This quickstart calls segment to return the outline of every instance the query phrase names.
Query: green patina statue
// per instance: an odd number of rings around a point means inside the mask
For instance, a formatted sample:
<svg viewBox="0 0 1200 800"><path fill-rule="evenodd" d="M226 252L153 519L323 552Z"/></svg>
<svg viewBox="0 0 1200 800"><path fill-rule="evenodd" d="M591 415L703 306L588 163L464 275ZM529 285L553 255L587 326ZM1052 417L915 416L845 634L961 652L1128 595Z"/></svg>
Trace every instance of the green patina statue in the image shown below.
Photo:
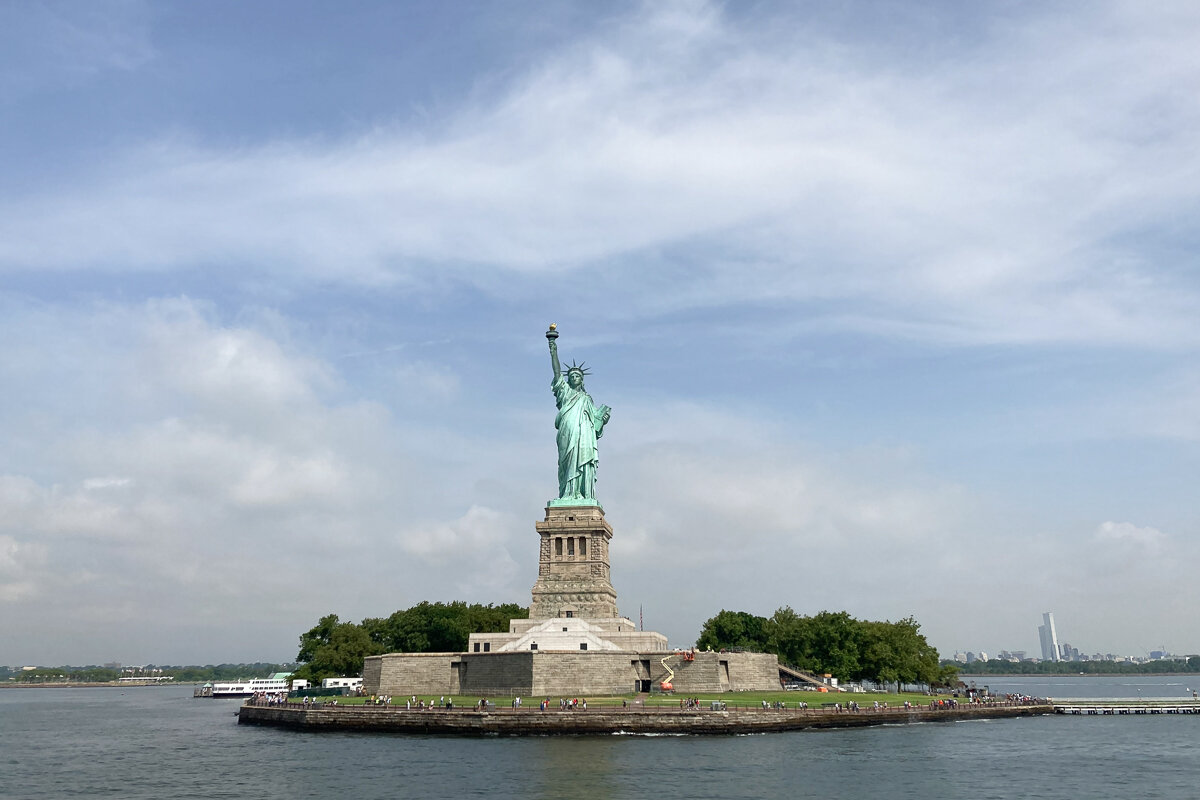
<svg viewBox="0 0 1200 800"><path fill-rule="evenodd" d="M553 374L552 386L558 410L555 421L557 432L559 498L549 501L550 506L600 505L595 498L595 487L597 463L597 441L602 435L605 424L609 421L611 409L606 405L596 406L584 387L584 376L588 373L583 364L572 364L564 370L559 361L556 341L558 334L555 324L551 324L546 334L549 344Z"/></svg>

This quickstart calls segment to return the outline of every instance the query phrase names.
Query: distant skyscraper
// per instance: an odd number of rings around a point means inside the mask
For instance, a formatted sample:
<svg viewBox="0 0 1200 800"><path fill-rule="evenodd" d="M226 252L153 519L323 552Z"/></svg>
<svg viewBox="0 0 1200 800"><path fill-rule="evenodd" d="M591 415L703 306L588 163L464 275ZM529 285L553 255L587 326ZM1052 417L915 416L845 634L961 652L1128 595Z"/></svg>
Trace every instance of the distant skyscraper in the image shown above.
<svg viewBox="0 0 1200 800"><path fill-rule="evenodd" d="M1045 612L1043 616L1044 624L1038 627L1043 660L1058 662L1060 658L1060 651L1052 612Z"/></svg>

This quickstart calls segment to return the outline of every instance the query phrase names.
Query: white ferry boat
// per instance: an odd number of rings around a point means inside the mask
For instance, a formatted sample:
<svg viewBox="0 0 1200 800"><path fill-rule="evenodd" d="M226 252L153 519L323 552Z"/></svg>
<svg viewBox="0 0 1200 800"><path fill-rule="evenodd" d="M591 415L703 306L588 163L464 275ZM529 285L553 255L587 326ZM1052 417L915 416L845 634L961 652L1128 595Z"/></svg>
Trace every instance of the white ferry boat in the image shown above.
<svg viewBox="0 0 1200 800"><path fill-rule="evenodd" d="M260 678L227 682L213 682L195 690L194 696L199 697L224 698L229 697L248 697L258 693L287 693L291 687L290 673L276 673L268 678Z"/></svg>

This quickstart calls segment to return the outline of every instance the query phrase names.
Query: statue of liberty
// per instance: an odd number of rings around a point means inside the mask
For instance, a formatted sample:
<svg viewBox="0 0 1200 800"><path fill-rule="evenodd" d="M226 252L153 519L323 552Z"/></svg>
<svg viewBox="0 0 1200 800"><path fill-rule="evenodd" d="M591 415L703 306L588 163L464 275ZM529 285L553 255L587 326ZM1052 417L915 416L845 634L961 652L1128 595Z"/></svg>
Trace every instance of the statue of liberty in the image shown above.
<svg viewBox="0 0 1200 800"><path fill-rule="evenodd" d="M588 371L583 364L572 364L564 370L559 362L556 340L558 336L556 325L552 324L546 334L549 344L553 374L552 386L558 410L555 421L557 432L558 466L558 498L549 502L550 506L599 505L595 498L595 487L597 463L597 441L602 435L605 424L609 421L611 409L606 405L596 406L584 387L584 378Z"/></svg>

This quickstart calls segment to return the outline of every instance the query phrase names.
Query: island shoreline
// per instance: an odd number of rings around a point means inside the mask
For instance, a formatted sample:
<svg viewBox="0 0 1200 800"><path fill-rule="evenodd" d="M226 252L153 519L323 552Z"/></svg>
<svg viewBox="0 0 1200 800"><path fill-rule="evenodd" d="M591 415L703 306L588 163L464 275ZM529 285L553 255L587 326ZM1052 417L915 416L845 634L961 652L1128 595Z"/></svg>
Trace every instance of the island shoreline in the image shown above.
<svg viewBox="0 0 1200 800"><path fill-rule="evenodd" d="M780 732L795 730L844 728L1036 716L1054 713L1050 704L967 704L939 709L915 708L862 709L858 711L815 709L736 709L723 711L659 709L531 710L415 709L363 706L305 706L297 704L267 705L248 702L238 710L238 724L261 725L308 731L351 731L404 734L433 734L470 736L596 735L603 734L651 735L693 734L726 735Z"/></svg>

